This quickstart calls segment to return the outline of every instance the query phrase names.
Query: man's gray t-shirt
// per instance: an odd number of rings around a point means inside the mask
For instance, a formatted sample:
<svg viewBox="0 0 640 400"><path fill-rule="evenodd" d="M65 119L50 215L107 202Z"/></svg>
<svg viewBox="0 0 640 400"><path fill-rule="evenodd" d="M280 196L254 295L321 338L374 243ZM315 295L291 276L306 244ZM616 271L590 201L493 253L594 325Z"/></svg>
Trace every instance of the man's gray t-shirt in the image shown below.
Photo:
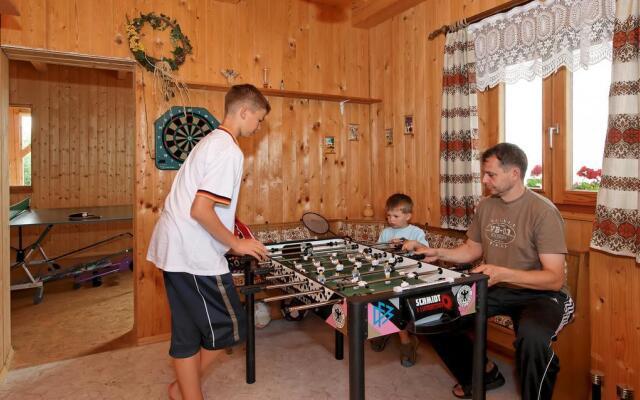
<svg viewBox="0 0 640 400"><path fill-rule="evenodd" d="M468 238L482 245L484 263L522 270L542 270L539 254L566 254L567 250L565 242L563 219L554 204L546 198L527 189L524 194L517 199L507 203L500 198L494 196L483 199L478 206L467 233Z"/></svg>

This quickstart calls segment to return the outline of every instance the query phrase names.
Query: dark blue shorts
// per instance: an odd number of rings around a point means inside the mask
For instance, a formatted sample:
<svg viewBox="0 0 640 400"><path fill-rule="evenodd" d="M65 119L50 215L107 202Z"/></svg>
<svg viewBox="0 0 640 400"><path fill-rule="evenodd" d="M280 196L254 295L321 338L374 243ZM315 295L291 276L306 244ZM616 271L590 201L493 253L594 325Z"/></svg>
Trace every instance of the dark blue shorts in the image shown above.
<svg viewBox="0 0 640 400"><path fill-rule="evenodd" d="M245 311L242 307L230 273L218 276L202 276L179 272L163 272L164 280L171 312L172 331L169 355L175 358L185 358L195 355L202 348L209 350L215 350L231 346L245 339L246 325Z"/></svg>

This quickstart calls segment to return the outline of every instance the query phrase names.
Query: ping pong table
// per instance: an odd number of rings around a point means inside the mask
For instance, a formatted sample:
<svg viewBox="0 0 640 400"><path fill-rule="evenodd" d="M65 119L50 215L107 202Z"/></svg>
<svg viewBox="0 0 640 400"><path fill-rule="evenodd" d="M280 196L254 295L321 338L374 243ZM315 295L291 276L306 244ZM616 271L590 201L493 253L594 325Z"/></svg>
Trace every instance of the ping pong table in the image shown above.
<svg viewBox="0 0 640 400"><path fill-rule="evenodd" d="M11 265L11 269L22 267L28 278L27 282L10 285L12 290L18 290L35 288L34 303L37 304L41 302L44 294L44 282L65 278L95 269L104 267L108 261L108 256L92 263L85 263L66 271L56 272L61 267L56 261L119 239L132 237L131 232L121 233L51 258L47 256L42 244L55 225L100 223L133 220L132 205L114 206L44 209L30 209L29 204L29 198L10 207L10 227L18 227L18 247L14 249L16 253L16 259ZM23 228L32 226L45 226L35 241L27 246L23 246ZM47 264L51 273L41 274L36 276L31 272L30 267ZM114 256L131 253L131 249L125 249L114 254ZM32 257L39 253L42 258L38 259Z"/></svg>

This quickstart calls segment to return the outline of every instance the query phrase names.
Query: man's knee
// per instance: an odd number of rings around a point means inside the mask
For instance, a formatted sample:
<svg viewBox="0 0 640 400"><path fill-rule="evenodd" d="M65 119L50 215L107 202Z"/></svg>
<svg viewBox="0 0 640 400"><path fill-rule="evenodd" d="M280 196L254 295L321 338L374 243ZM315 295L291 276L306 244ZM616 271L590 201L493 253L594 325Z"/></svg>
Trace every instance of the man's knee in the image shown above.
<svg viewBox="0 0 640 400"><path fill-rule="evenodd" d="M554 332L539 325L532 322L531 322L520 325L516 336L515 347L522 352L535 352L548 351L547 349L551 346L551 342L554 335Z"/></svg>

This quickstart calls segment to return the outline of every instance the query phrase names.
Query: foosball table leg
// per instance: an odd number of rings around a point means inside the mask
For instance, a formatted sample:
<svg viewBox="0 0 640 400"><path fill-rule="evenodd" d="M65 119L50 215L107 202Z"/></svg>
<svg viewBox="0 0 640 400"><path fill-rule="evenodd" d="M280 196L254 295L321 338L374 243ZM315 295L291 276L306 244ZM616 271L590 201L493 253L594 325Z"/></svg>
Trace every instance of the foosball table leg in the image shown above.
<svg viewBox="0 0 640 400"><path fill-rule="evenodd" d="M335 358L338 360L343 360L344 356L344 336L340 331L336 330L335 331Z"/></svg>
<svg viewBox="0 0 640 400"><path fill-rule="evenodd" d="M475 327L475 336L473 350L473 365L472 388L472 396L473 400L485 400L486 394L484 382L486 355L487 319L487 309L488 279L483 279L476 282L476 304Z"/></svg>
<svg viewBox="0 0 640 400"><path fill-rule="evenodd" d="M349 301L347 314L348 318L349 356L349 395L350 400L365 400L365 382L364 359L364 344L366 337L367 322L366 317L367 303L361 303Z"/></svg>
<svg viewBox="0 0 640 400"><path fill-rule="evenodd" d="M247 323L246 346L246 383L249 384L255 383L256 380L255 365L255 297L254 293L250 292L245 295L245 303ZM254 274L249 265L245 269L245 285L253 285L254 281Z"/></svg>

